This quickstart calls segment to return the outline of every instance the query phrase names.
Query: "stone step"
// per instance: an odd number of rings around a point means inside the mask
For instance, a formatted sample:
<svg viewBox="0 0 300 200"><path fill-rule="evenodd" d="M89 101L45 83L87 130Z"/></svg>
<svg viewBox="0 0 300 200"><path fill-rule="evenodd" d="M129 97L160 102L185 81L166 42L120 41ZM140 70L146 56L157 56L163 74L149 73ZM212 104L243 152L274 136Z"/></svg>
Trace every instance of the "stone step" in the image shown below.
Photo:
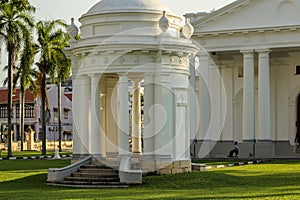
<svg viewBox="0 0 300 200"><path fill-rule="evenodd" d="M119 174L117 170L113 169L110 167L103 165L98 165L91 164L87 165L81 166L79 170L71 175L71 176L65 178L64 181L56 183L54 184L59 184L60 186L71 187L95 188L107 188L124 187L128 187L128 185L123 183L120 183Z"/></svg>
<svg viewBox="0 0 300 200"><path fill-rule="evenodd" d="M66 176L65 181L74 181L89 182L118 182L120 181L119 177L104 177L98 178L92 177L94 178L88 177L67 177Z"/></svg>
<svg viewBox="0 0 300 200"><path fill-rule="evenodd" d="M90 168L84 169L86 168L81 168L80 167L79 172L88 173L118 173L116 170L112 169L102 169Z"/></svg>
<svg viewBox="0 0 300 200"><path fill-rule="evenodd" d="M126 184L114 185L94 185L78 184L74 184L64 183L64 180L63 182L57 183L47 183L47 185L61 187L79 188L87 188L91 189L106 188L127 188L130 186Z"/></svg>
<svg viewBox="0 0 300 200"><path fill-rule="evenodd" d="M111 178L119 177L119 174L115 172L113 173L88 173L76 172L71 175L74 177L81 177L96 178L100 178L113 177Z"/></svg>
<svg viewBox="0 0 300 200"><path fill-rule="evenodd" d="M86 165L80 167L83 169L111 169L113 168L103 165L95 165L89 164L91 165Z"/></svg>
<svg viewBox="0 0 300 200"><path fill-rule="evenodd" d="M109 186L118 185L126 185L126 184L119 182L115 181L117 182L105 182L99 181L101 182L96 181L92 182L82 181L63 181L60 183L71 185L105 185Z"/></svg>

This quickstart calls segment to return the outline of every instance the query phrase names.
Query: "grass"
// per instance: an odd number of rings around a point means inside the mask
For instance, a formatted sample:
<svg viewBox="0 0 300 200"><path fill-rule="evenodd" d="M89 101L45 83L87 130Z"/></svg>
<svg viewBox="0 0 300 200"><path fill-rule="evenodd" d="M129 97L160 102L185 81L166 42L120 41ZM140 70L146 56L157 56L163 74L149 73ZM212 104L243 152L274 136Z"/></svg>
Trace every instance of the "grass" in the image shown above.
<svg viewBox="0 0 300 200"><path fill-rule="evenodd" d="M45 183L47 176L47 169L51 167L62 167L69 164L71 160L17 160L15 161L0 161L0 199L79 199L259 199L300 199L300 162L286 162L277 162L262 164L212 170L205 172L194 172L187 174L156 176L148 176L143 178L144 184L124 189L84 189L64 188L48 186Z"/></svg>
<svg viewBox="0 0 300 200"><path fill-rule="evenodd" d="M39 151L15 151L11 154L13 154L13 157L28 157L37 156L35 157L41 156L41 152ZM2 158L7 158L7 153L9 152L5 151L2 151L0 155L1 155ZM55 152L53 151L48 151L46 155L47 156L54 156ZM72 154L72 152L60 152L60 155L68 155Z"/></svg>

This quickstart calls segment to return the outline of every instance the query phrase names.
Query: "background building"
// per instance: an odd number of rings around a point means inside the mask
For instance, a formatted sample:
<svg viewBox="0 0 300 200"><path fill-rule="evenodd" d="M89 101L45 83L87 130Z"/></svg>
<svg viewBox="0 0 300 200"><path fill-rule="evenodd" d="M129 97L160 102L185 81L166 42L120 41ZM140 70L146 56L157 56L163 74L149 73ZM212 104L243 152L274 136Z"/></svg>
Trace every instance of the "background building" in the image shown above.
<svg viewBox="0 0 300 200"><path fill-rule="evenodd" d="M25 126L24 130L28 129L30 127L37 132L38 128L39 119L38 116L38 106L34 96L33 93L28 90L26 90L25 97L25 114L24 112L25 119L24 124L25 122ZM13 98L12 103L13 101L12 123L13 128L12 139L13 142L16 142L20 140L20 91L21 90L17 89L13 92ZM6 142L7 138L7 89L5 88L0 88L0 115L1 133L0 131L1 136L0 138L1 142ZM16 144L12 147L17 150L17 145ZM23 138L25 142L25 135ZM35 135L35 138L37 138L37 135Z"/></svg>
<svg viewBox="0 0 300 200"><path fill-rule="evenodd" d="M196 69L197 78L196 89L199 101L200 115L197 137L192 146L193 157L208 157L215 158L226 157L234 141L238 141L240 145L240 157L247 158L253 157L264 158L300 157L295 141L296 136L299 131L299 110L300 78L299 74L300 56L300 24L299 17L300 1L272 0L238 0L212 13L187 14L186 16L192 18L192 23L195 28L193 39L203 47L203 51L198 54L199 68Z"/></svg>

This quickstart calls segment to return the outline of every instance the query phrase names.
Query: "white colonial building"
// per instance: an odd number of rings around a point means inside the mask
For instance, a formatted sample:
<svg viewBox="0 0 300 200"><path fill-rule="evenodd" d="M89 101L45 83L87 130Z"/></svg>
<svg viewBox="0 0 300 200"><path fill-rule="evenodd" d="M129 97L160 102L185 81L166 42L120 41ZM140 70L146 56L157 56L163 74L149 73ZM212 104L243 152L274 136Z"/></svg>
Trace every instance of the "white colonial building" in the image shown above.
<svg viewBox="0 0 300 200"><path fill-rule="evenodd" d="M66 50L72 59L73 66L73 117L74 143L73 156L75 160L90 155L104 162L111 160L117 160L125 156L129 156L140 163L144 171L160 170L164 173L175 173L191 170L190 149L190 137L189 76L190 58L194 58L198 51L198 47L194 45L190 39L193 30L191 26L187 24L184 29L184 37L180 32L182 28L182 19L159 1L155 0L102 0L94 6L80 18L81 26L81 39L76 42L75 37L78 31L74 24L70 25L69 32L72 37L70 48ZM144 121L142 124L142 118L140 89L142 81L144 86ZM129 81L133 86L132 102L132 118L129 117ZM175 162L173 167L166 169L163 168Z"/></svg>
<svg viewBox="0 0 300 200"><path fill-rule="evenodd" d="M195 29L193 38L203 49L198 56L199 66L195 72L199 75L195 85L199 103L200 115L196 139L191 148L191 152L194 157L210 157L214 158L225 157L232 146L232 141L238 141L240 145L240 157L276 158L281 157L299 157L295 142L296 134L300 129L298 125L300 118L300 75L300 1L294 0L239 0L211 13L185 14L190 18Z"/></svg>
<svg viewBox="0 0 300 200"><path fill-rule="evenodd" d="M182 27L181 19L158 0L102 0L80 18L81 40L75 40L79 29L72 23L68 30L71 37L71 45L66 51L73 63L73 103L74 161L80 161L64 169L49 169L48 180L54 182L68 176L82 165L95 161L119 167L120 182L141 183L141 172L156 171L163 174L187 172L191 170L191 156L195 158L225 158L237 140L240 144L239 158L300 158L295 138L299 138L300 130L297 126L300 119L300 17L300 2L291 0L238 0L219 10L209 13L186 14L186 18L191 18L192 26L187 19L186 24ZM141 86L144 87L144 104L142 109L141 102ZM131 99L133 104L131 114L129 106ZM132 94L130 94L129 85L132 85Z"/></svg>

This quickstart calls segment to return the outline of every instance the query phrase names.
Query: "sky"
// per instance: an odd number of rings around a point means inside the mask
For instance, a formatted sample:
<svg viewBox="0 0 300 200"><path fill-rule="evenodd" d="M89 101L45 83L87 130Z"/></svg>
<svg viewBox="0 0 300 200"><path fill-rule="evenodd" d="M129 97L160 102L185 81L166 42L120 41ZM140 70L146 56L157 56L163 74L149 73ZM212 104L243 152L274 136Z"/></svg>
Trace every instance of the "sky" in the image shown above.
<svg viewBox="0 0 300 200"><path fill-rule="evenodd" d="M74 17L75 23L79 28L80 24L78 20L82 14L84 14L94 5L101 0L29 0L31 4L36 7L36 15L35 13L36 20L41 20L62 19L69 23L71 18ZM206 11L207 12L221 8L226 5L235 1L236 0L160 0L165 4L178 15L182 16L186 13L194 13ZM7 62L6 55L3 48L0 58L2 61L2 65L5 65ZM0 69L0 82L2 82L4 75Z"/></svg>
<svg viewBox="0 0 300 200"><path fill-rule="evenodd" d="M38 19L44 20L47 19L57 19L57 18L65 20L66 22L70 22L70 18L74 16L76 25L78 26L81 24L77 21L81 15L85 13L95 4L100 0L28 0L37 8L36 17ZM235 0L175 0L160 0L164 3L172 10L176 13L181 16L186 13L194 12L195 13L204 11L209 12L214 9L216 10L234 1Z"/></svg>

